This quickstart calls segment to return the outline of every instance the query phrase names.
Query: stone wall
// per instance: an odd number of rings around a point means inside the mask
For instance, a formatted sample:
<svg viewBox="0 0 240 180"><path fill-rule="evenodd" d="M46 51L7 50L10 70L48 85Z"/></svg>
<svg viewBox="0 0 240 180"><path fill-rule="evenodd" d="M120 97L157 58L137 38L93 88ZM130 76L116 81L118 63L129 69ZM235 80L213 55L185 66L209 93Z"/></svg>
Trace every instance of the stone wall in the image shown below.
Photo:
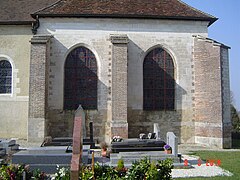
<svg viewBox="0 0 240 180"><path fill-rule="evenodd" d="M30 51L30 45L29 41L32 36L31 30L31 26L20 25L18 26L10 25L12 26L4 25L0 25L0 60L7 60L11 62L12 68L12 94L0 94L0 128L1 126L0 137L3 138L19 138L26 139L27 137L28 106L29 84L29 73Z"/></svg>
<svg viewBox="0 0 240 180"><path fill-rule="evenodd" d="M50 51L49 99L48 116L47 121L52 127L61 126L60 129L64 129L67 125L71 131L71 126L67 123L65 119L69 115L61 115L61 113L66 114L63 110L64 65L66 57L71 50L78 46L84 46L90 49L96 57L98 65L98 110L90 113L94 114L92 121L96 131L95 136L99 139L109 140L111 136L111 128L113 119L112 112L112 92L113 50L113 46L109 36L112 34L125 34L129 40L127 47L127 74L127 117L129 133L130 137L137 136L136 129L146 123L147 131L151 131L154 122L160 122L160 129L163 131L170 129L180 136L181 142L188 143L194 143L194 127L192 105L193 74L192 57L193 40L192 35L199 34L207 37L207 22L178 21L156 20L102 19L71 19L45 18L40 20L41 25L38 30L38 34L50 34L54 36L51 42ZM175 106L175 110L170 112L165 111L161 112L145 112L142 110L143 102L143 61L147 53L156 47L162 47L172 56L175 66L175 85L176 89ZM60 130L57 128L48 128L50 134L57 135ZM63 127L59 124L65 122ZM143 114L144 118L139 117ZM69 135L68 131L65 135Z"/></svg>
<svg viewBox="0 0 240 180"><path fill-rule="evenodd" d="M224 55L221 56L221 44L210 39L199 36L195 37L194 44L194 56L195 78L194 107L195 105L195 139L196 143L219 147L220 148L226 147L223 138L224 128L228 129L226 126L229 121L229 100L227 103L227 99L229 99L229 80L227 64L228 60L226 56L226 50ZM225 94L225 98L221 98L224 93L223 85L226 85ZM229 133L227 138L229 141ZM228 118L226 120L223 118ZM225 99L225 102L222 100Z"/></svg>

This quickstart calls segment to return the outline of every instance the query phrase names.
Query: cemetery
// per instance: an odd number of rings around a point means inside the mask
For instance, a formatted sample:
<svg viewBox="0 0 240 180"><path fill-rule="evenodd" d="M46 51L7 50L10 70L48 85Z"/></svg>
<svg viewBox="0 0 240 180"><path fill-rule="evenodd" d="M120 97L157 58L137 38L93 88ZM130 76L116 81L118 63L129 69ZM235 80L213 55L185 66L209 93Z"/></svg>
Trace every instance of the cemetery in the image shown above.
<svg viewBox="0 0 240 180"><path fill-rule="evenodd" d="M153 162L158 163L164 163L167 158L168 165L170 169L174 166L183 167L184 165L182 160L181 162L181 155L178 154L177 148L178 144L177 137L171 132L167 133L166 140L168 141L164 142L159 136L160 132L158 124L154 124L154 132L148 134L148 135L141 133L138 138L125 139L118 137L111 142L111 150L109 150L110 156L108 157L103 157L99 149L93 140L94 135L93 128L94 124L92 122L89 124L90 134L89 138L86 137L85 118L85 114L81 106L75 111L74 124L73 137L57 138L46 137L40 148L17 149L20 147L15 140L1 140L0 144L1 150L1 156L14 152L12 156L11 164L27 164L31 170L39 169L42 172L49 174L54 174L56 171L56 167L60 168L70 168L71 172L71 177L76 177L72 179L77 179L82 165L82 167L97 165L101 164L102 166L117 167L122 160L123 167L130 169L134 163L141 162L149 163ZM164 150L166 146L170 146L170 154L167 154Z"/></svg>
<svg viewBox="0 0 240 180"><path fill-rule="evenodd" d="M0 157L12 156L8 163L2 159L0 161L1 166L0 171L0 177L4 176L8 177L9 169L16 174L14 178L21 178L25 180L35 177L44 179L49 179L63 176L67 179L75 180L79 179L100 179L104 178L123 179L135 179L133 178L144 179L158 178L169 180L172 176L176 177L188 169L191 171L195 169L199 169L199 161L189 156L178 153L178 139L173 132L168 132L165 139L160 136L160 129L158 124L154 123L153 128L153 132L147 134L141 133L138 138L123 138L119 136L114 136L110 144L110 148L107 148L107 143L105 142L99 145L94 142L94 122L89 122L90 137L86 137L86 123L84 110L80 107L75 111L73 137L60 137L56 138L46 137L40 147L32 147L25 149L19 148L20 144L16 144L16 140L10 139L0 139ZM220 171L220 175L231 176L231 173L224 171ZM108 153L103 154L103 145L104 149ZM201 176L198 171L194 173ZM18 171L21 171L20 176ZM219 161L218 167L221 162Z"/></svg>

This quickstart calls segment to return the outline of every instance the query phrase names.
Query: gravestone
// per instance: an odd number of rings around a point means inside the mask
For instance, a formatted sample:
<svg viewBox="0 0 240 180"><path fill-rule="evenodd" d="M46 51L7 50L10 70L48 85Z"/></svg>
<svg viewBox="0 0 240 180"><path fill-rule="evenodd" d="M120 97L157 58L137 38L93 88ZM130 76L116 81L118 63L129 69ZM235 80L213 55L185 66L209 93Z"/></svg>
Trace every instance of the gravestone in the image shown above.
<svg viewBox="0 0 240 180"><path fill-rule="evenodd" d="M179 155L178 154L178 139L173 132L168 132L167 135L167 144L171 146L172 148L172 154L175 156Z"/></svg>
<svg viewBox="0 0 240 180"><path fill-rule="evenodd" d="M16 140L10 139L0 139L0 155L4 153L9 154L13 151L17 151L19 148L19 144L16 144Z"/></svg>
<svg viewBox="0 0 240 180"><path fill-rule="evenodd" d="M158 123L154 123L154 132L156 135L156 139L160 139L160 131L159 124Z"/></svg>
<svg viewBox="0 0 240 180"><path fill-rule="evenodd" d="M80 105L76 111L75 114L74 122L73 135L73 140L72 153L71 168L71 172L70 176L71 180L79 180L80 164L82 160L82 156L81 158L82 152L83 139L82 137L83 129L82 124L82 120L83 116L85 119L85 115L81 105Z"/></svg>
<svg viewBox="0 0 240 180"><path fill-rule="evenodd" d="M82 122L82 135L83 139L86 139L86 121L85 117L86 119L85 113L81 105L80 104L77 110L81 116ZM76 114L75 115L76 117Z"/></svg>

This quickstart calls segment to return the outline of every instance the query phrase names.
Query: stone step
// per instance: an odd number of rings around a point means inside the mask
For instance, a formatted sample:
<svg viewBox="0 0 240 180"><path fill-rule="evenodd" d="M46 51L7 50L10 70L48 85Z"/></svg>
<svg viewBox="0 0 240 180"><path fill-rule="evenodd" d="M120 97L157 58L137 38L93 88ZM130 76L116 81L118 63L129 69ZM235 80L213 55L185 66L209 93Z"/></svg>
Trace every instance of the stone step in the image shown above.
<svg viewBox="0 0 240 180"><path fill-rule="evenodd" d="M124 162L125 165L125 163L129 164L133 163L133 162L141 160L141 158L125 158L127 159L121 158ZM110 164L113 166L117 166L117 164L120 159L118 158L111 158L110 160ZM156 162L160 160L164 160L168 159L165 157L160 158L150 158L151 161L155 161ZM174 160L172 161L178 163L180 162L178 158L170 158Z"/></svg>
<svg viewBox="0 0 240 180"><path fill-rule="evenodd" d="M191 164L188 163L187 167L184 163L174 162L173 164L174 168L179 169L188 169L192 168ZM132 166L132 163L124 163L124 167L129 168ZM113 164L109 163L110 166L116 167L117 165L118 164Z"/></svg>
<svg viewBox="0 0 240 180"><path fill-rule="evenodd" d="M19 164L70 164L72 156L72 153L67 153L66 154L65 149L44 148L44 149L40 150L42 149L23 150L17 153L13 154L12 161L12 163ZM88 150L83 150L83 163L88 163L88 159L89 153L88 155Z"/></svg>
<svg viewBox="0 0 240 180"><path fill-rule="evenodd" d="M160 159L164 158L164 159L168 158L172 158L172 159L176 157L172 154L164 154L166 153L159 151L161 152L157 152L153 151L155 152L134 152L136 153L130 152L125 152L115 153L111 153L110 156L112 158L117 158L121 159L122 158L126 159L129 158L133 158L142 159L146 157L151 158L162 158Z"/></svg>
<svg viewBox="0 0 240 180"><path fill-rule="evenodd" d="M116 166L119 160L121 159L123 160L125 164L131 164L136 161L138 161L145 158L146 157L150 159L152 161L164 160L168 158L172 159L174 163L180 163L180 157L177 157L172 154L165 154L165 152L161 151L151 151L147 152L141 151L139 152L127 152L111 153L110 156L110 163L112 166Z"/></svg>

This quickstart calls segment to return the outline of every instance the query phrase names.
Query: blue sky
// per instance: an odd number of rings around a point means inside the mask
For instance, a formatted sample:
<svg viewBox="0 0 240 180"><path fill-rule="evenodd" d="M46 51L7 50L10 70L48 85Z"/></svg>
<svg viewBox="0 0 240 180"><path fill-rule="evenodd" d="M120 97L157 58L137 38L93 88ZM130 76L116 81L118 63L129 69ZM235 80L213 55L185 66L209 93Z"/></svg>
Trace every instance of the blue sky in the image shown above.
<svg viewBox="0 0 240 180"><path fill-rule="evenodd" d="M210 14L218 18L219 18L216 22L209 27L209 37L228 46L232 47L229 52L230 76L230 88L233 93L234 97L234 104L236 108L240 111L240 85L239 81L240 77L240 0L181 0L193 7Z"/></svg>

